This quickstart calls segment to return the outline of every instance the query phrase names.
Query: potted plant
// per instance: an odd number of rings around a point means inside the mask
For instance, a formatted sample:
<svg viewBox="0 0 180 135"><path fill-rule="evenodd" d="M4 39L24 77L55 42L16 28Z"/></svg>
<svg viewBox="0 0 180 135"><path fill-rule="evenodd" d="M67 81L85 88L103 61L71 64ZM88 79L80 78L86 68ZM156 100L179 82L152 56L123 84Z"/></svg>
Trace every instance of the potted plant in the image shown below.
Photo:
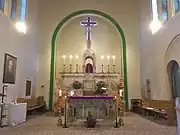
<svg viewBox="0 0 180 135"><path fill-rule="evenodd" d="M82 85L79 81L74 81L73 84L73 88L75 89L79 89L83 86Z"/></svg>
<svg viewBox="0 0 180 135"><path fill-rule="evenodd" d="M96 85L96 90L95 94L101 95L105 93L107 91L102 89L102 88L106 88L107 85L106 84L104 81L99 81Z"/></svg>

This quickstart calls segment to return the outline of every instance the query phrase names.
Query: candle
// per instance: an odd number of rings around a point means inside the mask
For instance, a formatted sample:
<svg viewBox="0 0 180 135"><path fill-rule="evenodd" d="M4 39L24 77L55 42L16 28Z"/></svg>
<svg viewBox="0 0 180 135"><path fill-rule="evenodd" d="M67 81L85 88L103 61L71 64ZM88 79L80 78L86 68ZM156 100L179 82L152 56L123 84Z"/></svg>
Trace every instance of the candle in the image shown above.
<svg viewBox="0 0 180 135"><path fill-rule="evenodd" d="M108 54L107 58L108 60L108 66L110 63L110 56Z"/></svg>
<svg viewBox="0 0 180 135"><path fill-rule="evenodd" d="M63 62L65 66L65 63L66 55L61 56L63 57Z"/></svg>
<svg viewBox="0 0 180 135"><path fill-rule="evenodd" d="M76 61L76 65L78 65L78 61L79 57L77 54L75 57Z"/></svg>
<svg viewBox="0 0 180 135"><path fill-rule="evenodd" d="M115 61L116 57L114 56L112 56L113 61L113 65L115 65Z"/></svg>
<svg viewBox="0 0 180 135"><path fill-rule="evenodd" d="M102 66L104 61L103 62L104 58L104 55L102 55L101 58L101 64L102 62L101 66ZM102 69L101 70L102 72Z"/></svg>
<svg viewBox="0 0 180 135"><path fill-rule="evenodd" d="M77 54L75 57L77 61L79 57L79 56Z"/></svg>
<svg viewBox="0 0 180 135"><path fill-rule="evenodd" d="M62 95L62 90L60 88L59 93L60 98Z"/></svg>
<svg viewBox="0 0 180 135"><path fill-rule="evenodd" d="M69 56L70 62L70 64L72 64L72 60L73 56L71 55Z"/></svg>
<svg viewBox="0 0 180 135"><path fill-rule="evenodd" d="M101 57L102 61L104 58L103 54Z"/></svg>

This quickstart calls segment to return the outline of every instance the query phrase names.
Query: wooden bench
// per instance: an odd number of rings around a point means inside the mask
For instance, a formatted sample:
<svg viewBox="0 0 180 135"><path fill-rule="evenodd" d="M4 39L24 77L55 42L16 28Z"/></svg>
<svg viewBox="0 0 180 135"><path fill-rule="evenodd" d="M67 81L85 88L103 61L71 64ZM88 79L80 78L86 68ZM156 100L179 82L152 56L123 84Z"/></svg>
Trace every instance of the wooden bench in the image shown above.
<svg viewBox="0 0 180 135"><path fill-rule="evenodd" d="M176 117L175 108L175 104L173 100L172 101L156 100L145 99L142 103L142 112L143 110L142 114L155 116L154 117L154 119L162 119L166 120L167 123L166 124L170 125L174 125L175 123ZM147 114L148 113L150 114Z"/></svg>
<svg viewBox="0 0 180 135"><path fill-rule="evenodd" d="M40 111L44 111L46 105L43 97L39 97L30 99L19 98L17 99L17 103L27 103L27 112L30 113L35 114L35 113Z"/></svg>
<svg viewBox="0 0 180 135"><path fill-rule="evenodd" d="M158 121L162 120L166 120L163 122L165 122L164 124L170 125L174 125L176 121L175 105L174 101L155 100L145 99L143 99L145 100L141 102L143 103L137 106L134 106L135 109L136 107L136 113L137 111L140 115L141 114L146 117L146 116L150 116L150 117L154 118L154 120Z"/></svg>

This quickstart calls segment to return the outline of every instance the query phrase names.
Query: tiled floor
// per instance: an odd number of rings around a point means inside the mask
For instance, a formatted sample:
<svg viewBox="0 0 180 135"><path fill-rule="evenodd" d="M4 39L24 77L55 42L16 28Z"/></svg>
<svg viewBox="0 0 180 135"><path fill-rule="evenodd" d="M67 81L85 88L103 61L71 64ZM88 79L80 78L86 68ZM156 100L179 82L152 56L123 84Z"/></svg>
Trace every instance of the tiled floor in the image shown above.
<svg viewBox="0 0 180 135"><path fill-rule="evenodd" d="M116 129L111 126L110 126L106 123L105 122L103 126L98 127L94 129L88 129L83 127L77 126L70 126L66 129L59 127L56 126L57 120L58 119L51 116L49 116L45 115L34 118L31 119L24 123L19 125L12 128L11 127L0 129L0 135L177 135L176 127L171 127L159 125L153 122L147 120L137 115L133 114L132 114L125 117L124 116L124 121L125 125L123 127Z"/></svg>

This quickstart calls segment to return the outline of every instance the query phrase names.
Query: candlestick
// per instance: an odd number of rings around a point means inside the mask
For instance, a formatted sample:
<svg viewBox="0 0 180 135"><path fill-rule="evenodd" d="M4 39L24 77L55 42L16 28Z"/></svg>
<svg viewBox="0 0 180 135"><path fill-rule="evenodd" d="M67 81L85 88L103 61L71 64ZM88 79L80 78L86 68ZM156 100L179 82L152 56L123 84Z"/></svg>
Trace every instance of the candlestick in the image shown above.
<svg viewBox="0 0 180 135"><path fill-rule="evenodd" d="M72 64L70 64L70 69L69 71L71 74L72 70Z"/></svg>
<svg viewBox="0 0 180 135"><path fill-rule="evenodd" d="M103 63L101 66L102 70L101 68L101 73L105 72L103 70Z"/></svg>
<svg viewBox="0 0 180 135"><path fill-rule="evenodd" d="M72 60L73 56L71 55L69 56L70 62L70 64L72 64Z"/></svg>
<svg viewBox="0 0 180 135"><path fill-rule="evenodd" d="M63 73L65 73L65 67L66 65L64 63L63 68Z"/></svg>
<svg viewBox="0 0 180 135"><path fill-rule="evenodd" d="M108 67L108 73L110 73L110 68L109 70L110 66L109 64Z"/></svg>
<svg viewBox="0 0 180 135"><path fill-rule="evenodd" d="M113 65L113 73L115 73L115 65Z"/></svg>
<svg viewBox="0 0 180 135"><path fill-rule="evenodd" d="M108 60L108 66L110 63L110 56L108 54L107 58Z"/></svg>
<svg viewBox="0 0 180 135"><path fill-rule="evenodd" d="M64 108L65 112L64 119L64 123L63 128L68 128L66 122L66 117L67 109L66 104L67 100L67 96L65 96L65 105L64 106L65 110Z"/></svg>
<svg viewBox="0 0 180 135"><path fill-rule="evenodd" d="M115 95L115 114L116 120L114 129L115 128L119 128L118 123L118 118L117 114L118 116L117 111L117 97Z"/></svg>
<svg viewBox="0 0 180 135"><path fill-rule="evenodd" d="M76 66L77 67L77 66L79 62L78 63L79 56L77 55L75 56L76 62ZM78 69L76 68L77 69L78 72Z"/></svg>
<svg viewBox="0 0 180 135"><path fill-rule="evenodd" d="M76 64L76 73L78 73L78 64Z"/></svg>

